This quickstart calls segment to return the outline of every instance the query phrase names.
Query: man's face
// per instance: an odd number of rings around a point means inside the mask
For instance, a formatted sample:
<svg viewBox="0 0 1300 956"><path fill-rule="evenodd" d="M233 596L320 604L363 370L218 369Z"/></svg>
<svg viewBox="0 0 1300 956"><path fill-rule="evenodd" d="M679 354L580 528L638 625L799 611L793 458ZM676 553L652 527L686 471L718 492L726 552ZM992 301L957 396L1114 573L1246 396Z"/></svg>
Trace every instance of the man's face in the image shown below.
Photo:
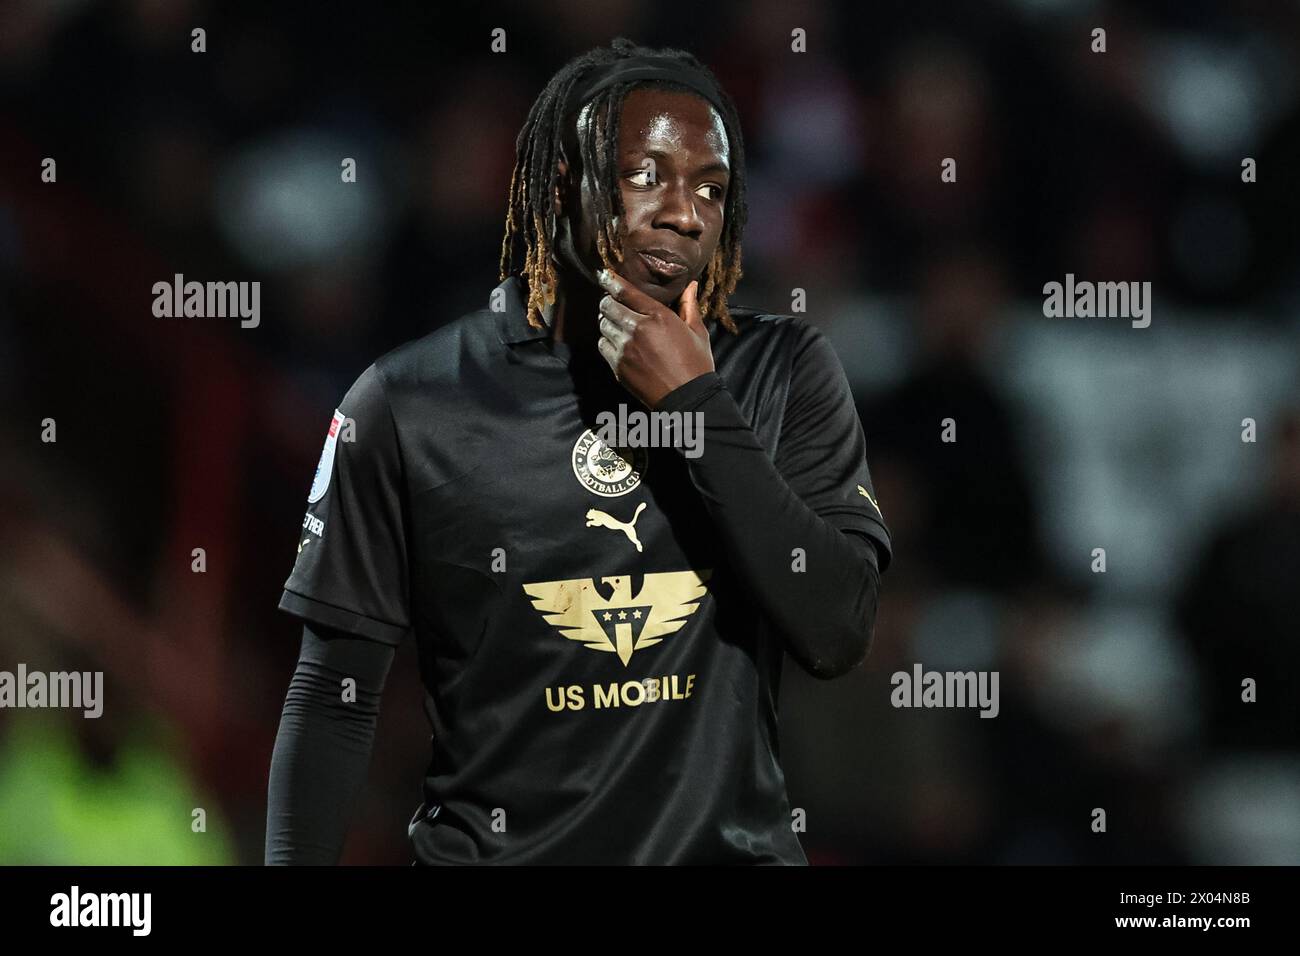
<svg viewBox="0 0 1300 956"><path fill-rule="evenodd" d="M718 245L730 175L730 151L722 119L710 104L693 94L640 87L624 99L616 157L618 181L624 210L622 223L624 259L617 271L641 290L665 305L673 305L692 279L701 279ZM579 210L566 200L561 203L573 243L561 242L561 255L579 258L587 275L603 267L596 250L597 208L591 182L584 176ZM570 181L564 191L565 200L574 194L575 185Z"/></svg>

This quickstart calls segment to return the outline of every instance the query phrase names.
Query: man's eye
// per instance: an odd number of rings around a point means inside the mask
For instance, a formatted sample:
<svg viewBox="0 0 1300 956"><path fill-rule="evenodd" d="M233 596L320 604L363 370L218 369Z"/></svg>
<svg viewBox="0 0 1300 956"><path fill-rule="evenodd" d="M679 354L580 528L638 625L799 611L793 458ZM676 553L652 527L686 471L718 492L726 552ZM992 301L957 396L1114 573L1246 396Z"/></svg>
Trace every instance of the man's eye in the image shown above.
<svg viewBox="0 0 1300 956"><path fill-rule="evenodd" d="M701 186L697 193L701 190L710 190L711 192L705 197L716 202L721 200L724 194L723 189L716 184L709 183Z"/></svg>
<svg viewBox="0 0 1300 956"><path fill-rule="evenodd" d="M648 168L641 168L627 177L635 186L648 186L654 182L651 172Z"/></svg>

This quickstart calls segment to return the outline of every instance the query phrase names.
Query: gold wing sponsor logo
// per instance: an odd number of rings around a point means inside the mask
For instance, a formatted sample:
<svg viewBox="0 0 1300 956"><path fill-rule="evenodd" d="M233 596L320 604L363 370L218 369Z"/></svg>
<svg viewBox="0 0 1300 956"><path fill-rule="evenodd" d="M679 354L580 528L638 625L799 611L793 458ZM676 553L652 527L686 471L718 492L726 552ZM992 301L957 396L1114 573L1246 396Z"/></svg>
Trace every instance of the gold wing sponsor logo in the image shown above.
<svg viewBox="0 0 1300 956"><path fill-rule="evenodd" d="M871 495L860 483L857 487L858 492L869 501L869 502L877 512L883 519L883 514L879 506L876 501Z"/></svg>
<svg viewBox="0 0 1300 956"><path fill-rule="evenodd" d="M647 449L643 447L622 449L611 446L590 429L586 429L575 444L572 455L572 465L575 475L585 488L604 497L616 497L629 493L639 485L647 469L649 458Z"/></svg>
<svg viewBox="0 0 1300 956"><path fill-rule="evenodd" d="M626 575L606 576L600 579L612 591L608 599L601 594L592 578L524 584L523 588L547 623L558 629L563 637L580 643L592 650L615 653L626 667L634 653L657 644L680 629L697 609L712 570L648 573L635 597L631 591L631 577Z"/></svg>

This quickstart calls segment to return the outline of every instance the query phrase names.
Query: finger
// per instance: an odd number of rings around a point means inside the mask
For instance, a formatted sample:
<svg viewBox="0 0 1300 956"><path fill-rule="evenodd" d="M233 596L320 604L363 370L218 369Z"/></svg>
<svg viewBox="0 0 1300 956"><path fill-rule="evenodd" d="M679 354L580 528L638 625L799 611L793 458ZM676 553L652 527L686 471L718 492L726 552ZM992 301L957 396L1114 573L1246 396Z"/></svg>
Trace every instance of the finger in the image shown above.
<svg viewBox="0 0 1300 956"><path fill-rule="evenodd" d="M598 350L617 377L618 371L619 350L607 339L602 337L597 343Z"/></svg>
<svg viewBox="0 0 1300 956"><path fill-rule="evenodd" d="M650 317L638 312L619 302L608 294L601 299L599 309L601 315L610 319L618 326L631 333L635 332L638 323Z"/></svg>
<svg viewBox="0 0 1300 956"><path fill-rule="evenodd" d="M601 341L608 341L620 351L630 337L629 333L606 316L602 316L599 322L599 329L601 336Z"/></svg>
<svg viewBox="0 0 1300 956"><path fill-rule="evenodd" d="M662 307L658 302L637 288L629 281L609 270L603 269L597 273L598 281L606 293L635 312L644 315L652 314Z"/></svg>
<svg viewBox="0 0 1300 956"><path fill-rule="evenodd" d="M707 337L708 333L702 318L698 303L698 280L693 280L683 293L680 300L679 313L689 329L698 336Z"/></svg>

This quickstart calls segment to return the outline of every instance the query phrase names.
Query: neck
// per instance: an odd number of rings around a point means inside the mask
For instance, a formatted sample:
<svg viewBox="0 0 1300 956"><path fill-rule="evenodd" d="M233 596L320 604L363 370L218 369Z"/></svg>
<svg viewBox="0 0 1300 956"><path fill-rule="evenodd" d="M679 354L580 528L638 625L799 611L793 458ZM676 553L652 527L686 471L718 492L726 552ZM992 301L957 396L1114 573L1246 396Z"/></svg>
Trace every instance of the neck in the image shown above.
<svg viewBox="0 0 1300 956"><path fill-rule="evenodd" d="M558 268L557 272L558 284L556 299L544 316L550 327L553 341L566 343L572 350L594 350L599 336L599 303L604 294L600 288L591 284L585 277L566 268Z"/></svg>

